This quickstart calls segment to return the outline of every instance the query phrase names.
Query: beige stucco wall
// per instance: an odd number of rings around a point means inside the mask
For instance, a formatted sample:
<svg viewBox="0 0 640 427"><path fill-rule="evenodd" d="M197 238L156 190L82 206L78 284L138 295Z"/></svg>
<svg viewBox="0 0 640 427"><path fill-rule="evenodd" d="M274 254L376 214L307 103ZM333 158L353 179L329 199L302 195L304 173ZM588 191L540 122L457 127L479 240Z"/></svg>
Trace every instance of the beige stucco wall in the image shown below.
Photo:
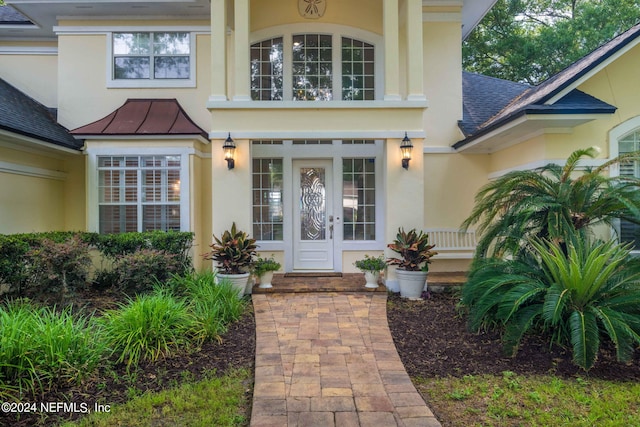
<svg viewBox="0 0 640 427"><path fill-rule="evenodd" d="M58 62L55 54L56 42L8 42L0 42L0 48L19 50L20 54L2 54L0 62L0 76L9 83L47 107L57 107L57 96ZM42 53L43 49L48 50L48 54ZM41 52L39 53L28 53L30 52Z"/></svg>
<svg viewBox="0 0 640 427"><path fill-rule="evenodd" d="M192 217L191 223L195 236L193 252L194 267L198 270L210 268L212 262L203 260L202 255L210 250L209 246L212 242L212 221L211 217L212 205L212 196L210 184L211 180L211 159L206 156L203 157L191 155L192 177L191 197L193 209L191 213Z"/></svg>
<svg viewBox="0 0 640 427"><path fill-rule="evenodd" d="M424 56L423 61L425 94L429 102L429 107L424 114L424 128L426 132L426 146L450 146L463 137L456 122L462 119L462 68L460 22L425 22L423 26L423 34Z"/></svg>
<svg viewBox="0 0 640 427"><path fill-rule="evenodd" d="M65 229L64 197L64 182L56 180L0 172L0 180L3 184L0 189L0 234L7 234Z"/></svg>
<svg viewBox="0 0 640 427"><path fill-rule="evenodd" d="M234 169L229 170L225 161L222 148L224 140L213 140L211 144L211 178L210 185L212 196L212 232L219 237L224 231L230 229L234 221L239 229L251 233L252 226L251 215L251 176L250 149L248 140L235 140L236 146L235 165Z"/></svg>
<svg viewBox="0 0 640 427"><path fill-rule="evenodd" d="M0 175L0 233L4 234L56 230L80 230L84 228L84 213L83 194L84 170L81 156L66 153L42 155L20 149L9 148L0 141L0 157L4 170ZM81 183L75 181L79 177Z"/></svg>
<svg viewBox="0 0 640 427"><path fill-rule="evenodd" d="M351 26L382 34L382 0L364 0L327 2L326 12L323 17L311 20L301 17L298 12L297 2L290 0L286 1L278 0L251 0L251 30L255 31L273 26L303 22L310 23L330 23Z"/></svg>
<svg viewBox="0 0 640 427"><path fill-rule="evenodd" d="M205 105L210 92L210 39L209 35L201 34L196 35L196 88L107 88L106 75L108 67L107 48L107 34L59 35L60 80L58 84L59 102L58 120L71 130L105 117L119 107L129 98L175 98L194 122L206 131L209 127L210 115ZM145 24L150 26L156 24L153 20ZM137 29L144 30L144 26Z"/></svg>

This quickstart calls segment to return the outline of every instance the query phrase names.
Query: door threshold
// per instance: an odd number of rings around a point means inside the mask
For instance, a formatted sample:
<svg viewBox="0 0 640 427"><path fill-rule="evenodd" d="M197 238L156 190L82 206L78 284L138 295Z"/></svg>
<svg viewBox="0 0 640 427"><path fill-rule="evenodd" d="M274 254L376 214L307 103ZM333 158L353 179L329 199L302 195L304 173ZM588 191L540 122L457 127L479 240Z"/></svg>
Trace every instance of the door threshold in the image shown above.
<svg viewBox="0 0 640 427"><path fill-rule="evenodd" d="M305 277L341 277L343 276L341 272L329 272L317 271L311 272L307 271L303 272L295 271L293 272L288 272L284 274L284 278Z"/></svg>

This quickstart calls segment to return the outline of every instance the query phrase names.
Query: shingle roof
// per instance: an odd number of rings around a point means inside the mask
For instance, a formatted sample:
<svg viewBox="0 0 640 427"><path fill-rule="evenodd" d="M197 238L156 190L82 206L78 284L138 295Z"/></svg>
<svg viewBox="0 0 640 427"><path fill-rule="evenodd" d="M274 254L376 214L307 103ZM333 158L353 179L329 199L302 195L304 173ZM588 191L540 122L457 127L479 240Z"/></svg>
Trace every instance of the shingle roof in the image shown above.
<svg viewBox="0 0 640 427"><path fill-rule="evenodd" d="M0 129L34 138L60 146L78 150L83 146L83 142L77 140L69 134L68 130L59 124L49 109L0 78Z"/></svg>
<svg viewBox="0 0 640 427"><path fill-rule="evenodd" d="M517 83L467 73L463 74L463 95L464 115L460 127L467 138L454 144L454 148L460 148L479 136L499 127L524 114L612 113L617 108L596 98L574 89L553 104L545 105L552 98L571 88L579 79L597 67L640 36L640 22L630 29L606 43L539 85L535 86L520 85L520 93ZM506 102L510 95L512 98Z"/></svg>
<svg viewBox="0 0 640 427"><path fill-rule="evenodd" d="M176 99L128 99L123 105L102 119L70 131L75 135L127 135L131 136L152 135L198 135L208 138L208 134L194 123L182 108Z"/></svg>
<svg viewBox="0 0 640 427"><path fill-rule="evenodd" d="M0 25L32 25L31 21L23 15L11 7L4 5L0 7Z"/></svg>
<svg viewBox="0 0 640 427"><path fill-rule="evenodd" d="M460 127L465 135L471 135L479 129L489 120L505 108L512 100L531 88L529 85L518 83L487 76L467 72L463 72L463 119L460 123Z"/></svg>

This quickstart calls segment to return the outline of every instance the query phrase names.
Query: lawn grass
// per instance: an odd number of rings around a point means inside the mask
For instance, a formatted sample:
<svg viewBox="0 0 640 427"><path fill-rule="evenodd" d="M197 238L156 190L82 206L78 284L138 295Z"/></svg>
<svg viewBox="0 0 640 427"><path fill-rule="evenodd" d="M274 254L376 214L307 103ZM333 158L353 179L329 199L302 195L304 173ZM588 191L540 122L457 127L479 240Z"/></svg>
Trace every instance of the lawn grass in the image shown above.
<svg viewBox="0 0 640 427"><path fill-rule="evenodd" d="M69 422L61 425L65 427L82 426L102 427L121 426L202 426L239 427L248 425L251 402L251 395L249 383L251 379L251 373L249 369L232 370L222 377L213 377L201 381L183 384L178 387L155 393L146 393L139 397L135 397L124 404L111 406L109 412L95 412L74 423Z"/></svg>
<svg viewBox="0 0 640 427"><path fill-rule="evenodd" d="M442 378L413 378L414 382L437 417L444 426L501 426L640 426L640 384L633 382L615 382L590 378L561 379L554 376L527 376L517 375L512 372L503 372L501 376L491 375L468 375L461 378L452 377Z"/></svg>

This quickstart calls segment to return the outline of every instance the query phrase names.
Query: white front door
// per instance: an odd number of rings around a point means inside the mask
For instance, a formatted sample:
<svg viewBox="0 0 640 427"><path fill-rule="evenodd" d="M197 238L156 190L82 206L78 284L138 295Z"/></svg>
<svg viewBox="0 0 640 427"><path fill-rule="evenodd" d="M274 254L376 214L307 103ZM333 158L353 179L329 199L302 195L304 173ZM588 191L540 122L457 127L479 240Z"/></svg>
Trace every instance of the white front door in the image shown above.
<svg viewBox="0 0 640 427"><path fill-rule="evenodd" d="M333 270L333 245L332 160L293 160L293 208L294 270Z"/></svg>

